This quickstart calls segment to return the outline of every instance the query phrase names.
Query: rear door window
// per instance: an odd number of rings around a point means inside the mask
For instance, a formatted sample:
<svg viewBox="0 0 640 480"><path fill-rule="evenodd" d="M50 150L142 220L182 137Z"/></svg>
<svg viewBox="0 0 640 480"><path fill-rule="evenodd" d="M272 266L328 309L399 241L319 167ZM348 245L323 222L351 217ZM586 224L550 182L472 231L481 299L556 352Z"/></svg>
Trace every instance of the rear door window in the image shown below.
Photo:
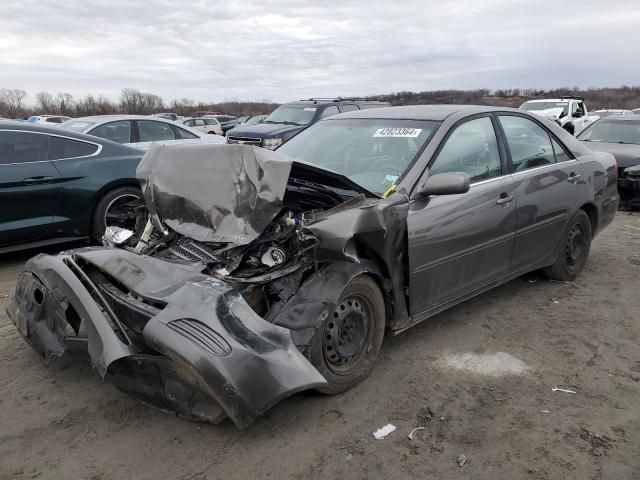
<svg viewBox="0 0 640 480"><path fill-rule="evenodd" d="M320 119L326 118L334 115L339 113L338 108L337 106L329 106L323 110L320 116Z"/></svg>
<svg viewBox="0 0 640 480"><path fill-rule="evenodd" d="M45 135L22 131L8 131L0 130L0 164L25 163L43 161L47 160L49 145L49 136Z"/></svg>
<svg viewBox="0 0 640 480"><path fill-rule="evenodd" d="M162 122L142 120L138 120L139 142L146 142L176 140L176 133L170 124Z"/></svg>
<svg viewBox="0 0 640 480"><path fill-rule="evenodd" d="M115 121L97 127L87 133L95 136L123 144L127 143L131 143L131 121Z"/></svg>
<svg viewBox="0 0 640 480"><path fill-rule="evenodd" d="M511 155L511 159L515 172L522 171L551 164L556 163L556 158L548 132L539 125L533 121L523 117L502 115L498 117L505 134Z"/></svg>
<svg viewBox="0 0 640 480"><path fill-rule="evenodd" d="M359 110L359 107L357 105L353 105L349 104L351 105L341 105L341 107L340 108L343 113L346 112L355 111Z"/></svg>
<svg viewBox="0 0 640 480"><path fill-rule="evenodd" d="M184 129L178 127L174 127L175 131L176 138L183 139L195 139L199 138L198 136Z"/></svg>
<svg viewBox="0 0 640 480"><path fill-rule="evenodd" d="M99 146L97 145L85 142L61 137L51 136L50 139L48 159L52 160L90 156L97 152Z"/></svg>

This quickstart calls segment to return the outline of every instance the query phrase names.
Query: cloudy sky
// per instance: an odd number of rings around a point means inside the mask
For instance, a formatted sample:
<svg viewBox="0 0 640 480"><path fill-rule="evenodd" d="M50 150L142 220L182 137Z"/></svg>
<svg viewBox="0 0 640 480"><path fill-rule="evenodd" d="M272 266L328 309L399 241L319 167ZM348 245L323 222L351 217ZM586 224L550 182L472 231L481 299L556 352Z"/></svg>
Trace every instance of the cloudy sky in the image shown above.
<svg viewBox="0 0 640 480"><path fill-rule="evenodd" d="M184 97L205 101L221 101L227 99L284 101L310 96L363 95L398 91L452 88L481 88L640 85L640 0L459 0L451 3L443 0L395 1L371 0L139 0L1 0L0 35L0 88L23 88L32 102L37 91L104 94L116 100L122 87L130 87L161 95L166 101Z"/></svg>

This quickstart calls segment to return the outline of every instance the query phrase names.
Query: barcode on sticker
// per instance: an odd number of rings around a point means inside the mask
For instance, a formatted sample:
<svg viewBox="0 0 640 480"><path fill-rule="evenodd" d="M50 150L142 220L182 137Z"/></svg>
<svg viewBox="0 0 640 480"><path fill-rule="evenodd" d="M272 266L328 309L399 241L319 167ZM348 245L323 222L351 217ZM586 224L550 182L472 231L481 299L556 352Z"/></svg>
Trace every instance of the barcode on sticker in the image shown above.
<svg viewBox="0 0 640 480"><path fill-rule="evenodd" d="M414 138L419 136L423 129L415 128L382 128L377 130L373 135L373 137L397 137Z"/></svg>

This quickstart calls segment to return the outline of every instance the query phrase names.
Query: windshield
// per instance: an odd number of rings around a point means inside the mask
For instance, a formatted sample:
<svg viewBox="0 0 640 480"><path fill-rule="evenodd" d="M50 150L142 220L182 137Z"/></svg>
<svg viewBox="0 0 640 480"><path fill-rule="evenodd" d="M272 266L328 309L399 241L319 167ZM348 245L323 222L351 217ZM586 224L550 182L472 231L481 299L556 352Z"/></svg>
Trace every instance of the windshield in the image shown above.
<svg viewBox="0 0 640 480"><path fill-rule="evenodd" d="M279 148L278 152L317 166L343 175L359 185L376 194L382 195L390 189L406 171L441 123L431 121L373 119L346 119L322 121L301 132Z"/></svg>
<svg viewBox="0 0 640 480"><path fill-rule="evenodd" d="M316 107L307 107L303 105L282 105L272 112L264 121L264 123L277 123L295 125L308 125L312 120L316 112Z"/></svg>
<svg viewBox="0 0 640 480"><path fill-rule="evenodd" d="M551 109L555 109L562 108L565 115L568 111L568 102L525 102L521 107L521 109L529 111L537 111Z"/></svg>
<svg viewBox="0 0 640 480"><path fill-rule="evenodd" d="M640 145L640 120L611 121L600 120L588 127L576 137L580 140L592 142L635 144Z"/></svg>
<svg viewBox="0 0 640 480"><path fill-rule="evenodd" d="M84 121L76 120L70 120L63 122L59 125L60 127L72 130L79 132L84 132L91 126L95 125L95 122Z"/></svg>

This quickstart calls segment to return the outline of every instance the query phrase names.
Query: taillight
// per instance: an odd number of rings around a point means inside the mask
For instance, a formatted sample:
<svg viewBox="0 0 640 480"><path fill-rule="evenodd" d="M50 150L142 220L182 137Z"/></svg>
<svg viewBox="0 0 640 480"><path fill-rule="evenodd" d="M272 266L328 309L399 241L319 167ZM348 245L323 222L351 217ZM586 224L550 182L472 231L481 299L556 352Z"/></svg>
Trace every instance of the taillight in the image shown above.
<svg viewBox="0 0 640 480"><path fill-rule="evenodd" d="M616 179L618 176L618 167L617 160L614 159L614 172Z"/></svg>

